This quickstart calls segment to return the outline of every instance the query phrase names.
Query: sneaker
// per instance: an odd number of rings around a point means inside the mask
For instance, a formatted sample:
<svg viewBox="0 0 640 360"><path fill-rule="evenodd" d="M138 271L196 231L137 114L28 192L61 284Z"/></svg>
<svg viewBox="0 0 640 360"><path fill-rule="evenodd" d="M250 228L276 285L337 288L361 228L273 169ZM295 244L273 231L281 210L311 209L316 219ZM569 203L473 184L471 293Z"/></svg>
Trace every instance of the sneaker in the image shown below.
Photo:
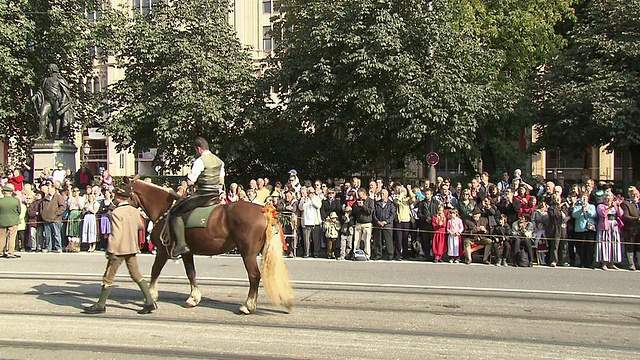
<svg viewBox="0 0 640 360"><path fill-rule="evenodd" d="M460 262L461 261L457 258L453 260L453 263L457 263L456 264Z"/></svg>
<svg viewBox="0 0 640 360"><path fill-rule="evenodd" d="M609 270L609 269L606 264L603 264L601 268L601 269L607 271L605 270Z"/></svg>
<svg viewBox="0 0 640 360"><path fill-rule="evenodd" d="M508 265L507 259L502 259L501 264L501 266L507 267Z"/></svg>
<svg viewBox="0 0 640 360"><path fill-rule="evenodd" d="M345 257L341 256L340 255L337 259L336 257L336 260L345 260Z"/></svg>
<svg viewBox="0 0 640 360"><path fill-rule="evenodd" d="M62 250L61 249L57 249L52 251L54 253L62 253Z"/></svg>
<svg viewBox="0 0 640 360"><path fill-rule="evenodd" d="M556 267L557 263L556 265L556 262L551 262L549 266L552 267Z"/></svg>
<svg viewBox="0 0 640 360"><path fill-rule="evenodd" d="M565 267L569 267L572 266L568 263L563 263L562 266Z"/></svg>
<svg viewBox="0 0 640 360"><path fill-rule="evenodd" d="M42 253L47 253L51 250L45 249L44 249L43 248Z"/></svg>
<svg viewBox="0 0 640 360"><path fill-rule="evenodd" d="M614 270L618 270L619 269L616 265L612 263L612 264L609 265L610 268Z"/></svg>
<svg viewBox="0 0 640 360"><path fill-rule="evenodd" d="M449 259L448 261L449 263L453 263L455 261L453 259Z"/></svg>

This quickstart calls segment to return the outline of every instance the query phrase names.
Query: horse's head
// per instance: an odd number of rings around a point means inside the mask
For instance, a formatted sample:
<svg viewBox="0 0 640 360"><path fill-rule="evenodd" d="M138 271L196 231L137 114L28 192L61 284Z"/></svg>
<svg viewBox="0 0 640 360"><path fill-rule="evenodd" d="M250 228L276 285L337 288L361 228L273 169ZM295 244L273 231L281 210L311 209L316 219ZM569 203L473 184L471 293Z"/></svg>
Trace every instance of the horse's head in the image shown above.
<svg viewBox="0 0 640 360"><path fill-rule="evenodd" d="M165 188L155 185L150 182L139 180L141 176L137 175L131 179L125 177L124 182L126 187L130 190L131 196L130 204L135 207L140 207L153 222L157 221L169 208L177 197L175 193L172 189Z"/></svg>

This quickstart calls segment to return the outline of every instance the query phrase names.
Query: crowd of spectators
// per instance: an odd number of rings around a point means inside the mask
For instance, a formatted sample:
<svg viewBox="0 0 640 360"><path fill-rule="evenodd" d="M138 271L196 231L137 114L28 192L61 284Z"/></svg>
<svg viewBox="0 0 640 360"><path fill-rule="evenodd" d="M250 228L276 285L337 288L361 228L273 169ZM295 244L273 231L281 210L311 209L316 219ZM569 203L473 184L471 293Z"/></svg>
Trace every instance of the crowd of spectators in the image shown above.
<svg viewBox="0 0 640 360"><path fill-rule="evenodd" d="M593 179L584 176L581 183L567 185L562 177L553 182L536 176L529 180L517 168L511 177L506 171L496 183L492 183L487 173L478 174L466 184L439 177L434 184L424 179L415 184L394 182L376 178L364 186L359 178L301 181L296 170L290 170L288 182L271 184L266 177L250 181L247 187L234 183L230 184L224 202L247 201L262 205L274 205L280 213L287 243L289 257L326 257L341 260L354 258L362 250L365 259L384 260L423 259L436 262L473 263L475 253L482 254L481 263L503 266L526 266L539 265L615 269L626 259L629 270L634 270L640 254L638 231L640 227L638 191L634 186L628 189L629 198L625 199L608 184L596 185Z"/></svg>
<svg viewBox="0 0 640 360"><path fill-rule="evenodd" d="M113 197L114 180L107 170L102 170L98 177L94 177L88 167L84 166L74 173L69 169L64 169L63 163L58 163L55 169L46 168L34 178L31 171L15 170L7 176L3 174L0 177L0 184L9 196L13 197L19 201L19 215L16 226L7 224L6 228L12 230L6 240L10 245L5 246L4 256L14 251L49 252L77 252L82 249L89 252L106 248L106 243L110 230L110 221L108 215ZM12 236L15 242L11 241Z"/></svg>
<svg viewBox="0 0 640 360"><path fill-rule="evenodd" d="M231 182L222 198L225 203L244 201L275 206L280 214L289 257L324 257L335 259L395 260L420 259L437 262L468 263L475 261L502 266L577 266L590 268L615 269L626 260L629 269L634 271L640 254L639 191L634 187L629 188L627 200L607 186L596 186L594 180L584 177L581 183L567 185L561 177L555 183L538 176L526 180L519 169L511 175L505 172L497 183L492 183L487 173L478 174L466 184L440 177L433 183L425 179L413 184L375 178L365 185L360 178L301 181L296 170L290 170L288 181L271 183L267 178L252 179L247 186ZM5 196L9 194L20 201L20 220L16 227L15 251L64 252L104 250L110 230L109 212L113 195L114 180L105 169L96 177L84 166L74 174L59 163L54 172L47 169L33 179L28 179L18 170L0 178ZM150 224L146 232L141 232L139 242L142 251L154 251L148 235ZM187 195L190 190L184 181L177 187L177 194ZM3 254L8 255L8 245Z"/></svg>

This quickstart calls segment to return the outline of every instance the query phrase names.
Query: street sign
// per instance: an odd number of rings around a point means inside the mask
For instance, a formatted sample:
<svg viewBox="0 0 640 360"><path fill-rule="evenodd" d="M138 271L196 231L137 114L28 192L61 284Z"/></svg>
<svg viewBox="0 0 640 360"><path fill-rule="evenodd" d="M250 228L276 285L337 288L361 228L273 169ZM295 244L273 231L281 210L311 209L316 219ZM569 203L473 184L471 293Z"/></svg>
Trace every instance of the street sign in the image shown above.
<svg viewBox="0 0 640 360"><path fill-rule="evenodd" d="M426 163L432 166L434 166L438 164L440 159L439 160L439 155L435 152L431 152L426 155Z"/></svg>

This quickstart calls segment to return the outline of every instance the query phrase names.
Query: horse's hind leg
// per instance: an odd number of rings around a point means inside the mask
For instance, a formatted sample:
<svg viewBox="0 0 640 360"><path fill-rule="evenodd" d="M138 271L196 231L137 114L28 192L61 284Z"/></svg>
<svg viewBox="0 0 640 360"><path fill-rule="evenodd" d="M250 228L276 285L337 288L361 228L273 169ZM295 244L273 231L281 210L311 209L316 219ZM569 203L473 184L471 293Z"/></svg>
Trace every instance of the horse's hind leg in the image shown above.
<svg viewBox="0 0 640 360"><path fill-rule="evenodd" d="M186 302L186 307L195 307L200 303L201 299L201 293L197 285L196 280L196 273L195 269L194 258L192 254L183 254L182 259L186 274L189 280L190 284L190 295Z"/></svg>
<svg viewBox="0 0 640 360"><path fill-rule="evenodd" d="M152 267L150 284L149 286L149 290L154 300L157 301L158 299L158 295L157 284L159 276L168 259L168 254L164 248L158 248L154 262Z"/></svg>
<svg viewBox="0 0 640 360"><path fill-rule="evenodd" d="M257 304L258 288L261 276L260 273L257 260L257 255L255 254L250 255L242 254L243 260L247 271L250 284L250 288L246 302L241 307L240 305L239 311L243 314L247 315L255 312Z"/></svg>

